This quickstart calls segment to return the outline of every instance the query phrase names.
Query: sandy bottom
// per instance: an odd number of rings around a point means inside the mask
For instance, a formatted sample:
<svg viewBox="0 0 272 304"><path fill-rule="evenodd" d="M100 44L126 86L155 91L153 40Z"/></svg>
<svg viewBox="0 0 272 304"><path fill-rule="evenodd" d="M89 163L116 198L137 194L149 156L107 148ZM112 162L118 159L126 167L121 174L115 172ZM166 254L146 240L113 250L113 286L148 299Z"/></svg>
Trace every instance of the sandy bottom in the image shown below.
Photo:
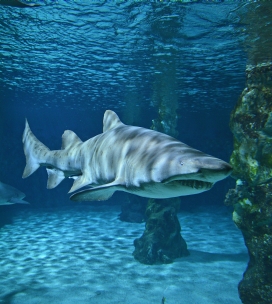
<svg viewBox="0 0 272 304"><path fill-rule="evenodd" d="M133 240L142 235L145 225L118 221L119 208L79 206L60 210L48 211L25 211L16 216L13 223L0 229L0 303L21 304L71 304L99 303L108 304L120 303L131 304L161 304L163 295L166 299L166 304L230 304L241 303L238 295L237 286L247 265L248 257L242 236L232 221L230 212L225 210L200 211L192 213L180 213L179 217L182 228L182 235L186 241L191 255L185 258L177 259L173 264L149 266L141 264L133 258L132 253L134 249Z"/></svg>

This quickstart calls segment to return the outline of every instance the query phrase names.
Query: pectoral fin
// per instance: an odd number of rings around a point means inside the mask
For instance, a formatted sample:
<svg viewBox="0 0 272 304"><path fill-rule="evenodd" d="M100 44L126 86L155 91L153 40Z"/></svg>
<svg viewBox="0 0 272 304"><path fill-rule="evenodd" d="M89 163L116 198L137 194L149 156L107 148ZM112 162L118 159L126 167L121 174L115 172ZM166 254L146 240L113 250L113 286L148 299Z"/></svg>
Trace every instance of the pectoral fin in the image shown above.
<svg viewBox="0 0 272 304"><path fill-rule="evenodd" d="M78 192L70 196L70 199L74 201L101 201L109 199L113 194L114 192L118 190L123 190L124 192L125 186L115 181L114 182L100 186L86 189Z"/></svg>
<svg viewBox="0 0 272 304"><path fill-rule="evenodd" d="M86 186L90 185L91 182L90 181L87 174L84 174L78 177L77 178L73 177L75 180L71 188L68 193L74 192L75 191Z"/></svg>
<svg viewBox="0 0 272 304"><path fill-rule="evenodd" d="M16 198L12 198L9 200L10 204L28 204L30 203L21 199Z"/></svg>

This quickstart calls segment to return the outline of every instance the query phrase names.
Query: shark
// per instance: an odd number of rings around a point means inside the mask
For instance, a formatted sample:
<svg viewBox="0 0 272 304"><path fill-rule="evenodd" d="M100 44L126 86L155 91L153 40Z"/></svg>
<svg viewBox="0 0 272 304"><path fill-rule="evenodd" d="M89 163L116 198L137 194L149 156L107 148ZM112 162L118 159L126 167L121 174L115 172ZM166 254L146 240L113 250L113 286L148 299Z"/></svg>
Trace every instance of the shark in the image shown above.
<svg viewBox="0 0 272 304"><path fill-rule="evenodd" d="M26 159L26 165L22 177L26 178L35 172L40 167L44 166L48 174L47 189L53 189L65 178L75 179L69 193L73 193L69 198L74 201L94 201L107 200L117 191L122 191L148 198L162 199L195 194L210 190L214 184L230 175L232 168L227 162L197 150L168 135L153 130L135 126L124 125L114 111L108 110L104 113L103 124L103 133L97 135L84 142L72 130L66 130L62 136L62 145L60 150L51 150L36 138L30 129L27 119L23 135L23 146Z"/></svg>
<svg viewBox="0 0 272 304"><path fill-rule="evenodd" d="M0 205L22 204L30 204L26 201L22 199L25 197L25 194L19 190L9 185L0 182Z"/></svg>

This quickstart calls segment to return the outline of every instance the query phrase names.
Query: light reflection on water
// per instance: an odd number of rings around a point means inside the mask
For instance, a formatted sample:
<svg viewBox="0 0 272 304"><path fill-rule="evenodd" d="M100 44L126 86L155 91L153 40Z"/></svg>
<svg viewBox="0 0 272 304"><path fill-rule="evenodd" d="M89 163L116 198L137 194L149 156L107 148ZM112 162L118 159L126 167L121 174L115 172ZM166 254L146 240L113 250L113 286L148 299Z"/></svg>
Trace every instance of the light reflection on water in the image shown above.
<svg viewBox="0 0 272 304"><path fill-rule="evenodd" d="M10 7L0 7L0 28L1 44L0 53L1 85L5 90L29 95L27 102L33 105L45 106L44 99L50 108L60 103L68 107L118 108L123 106L132 94L134 103L152 107L152 91L157 74L164 74L170 65L176 81L176 90L181 108L233 108L235 101L231 92L242 90L244 83L244 74L247 55L244 51L253 47L245 44L249 36L245 28L249 22L246 16L252 17L249 12L254 7L233 3L203 4L198 3L194 4L143 2L94 2L90 4L86 1L74 2L60 1L56 3L48 1L45 6L29 9L21 9Z"/></svg>

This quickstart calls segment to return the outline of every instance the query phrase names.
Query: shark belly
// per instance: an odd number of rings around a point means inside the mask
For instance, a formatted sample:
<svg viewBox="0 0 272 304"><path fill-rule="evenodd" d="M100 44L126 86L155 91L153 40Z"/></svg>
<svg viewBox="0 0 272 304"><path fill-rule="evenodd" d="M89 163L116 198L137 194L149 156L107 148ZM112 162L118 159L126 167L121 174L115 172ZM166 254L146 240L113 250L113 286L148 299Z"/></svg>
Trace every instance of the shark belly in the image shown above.
<svg viewBox="0 0 272 304"><path fill-rule="evenodd" d="M197 181L196 180L186 181L180 180L168 183L158 183L142 184L139 188L135 189L129 189L126 192L140 196L149 198L162 199L174 197L184 196L197 194L212 189L213 183Z"/></svg>

